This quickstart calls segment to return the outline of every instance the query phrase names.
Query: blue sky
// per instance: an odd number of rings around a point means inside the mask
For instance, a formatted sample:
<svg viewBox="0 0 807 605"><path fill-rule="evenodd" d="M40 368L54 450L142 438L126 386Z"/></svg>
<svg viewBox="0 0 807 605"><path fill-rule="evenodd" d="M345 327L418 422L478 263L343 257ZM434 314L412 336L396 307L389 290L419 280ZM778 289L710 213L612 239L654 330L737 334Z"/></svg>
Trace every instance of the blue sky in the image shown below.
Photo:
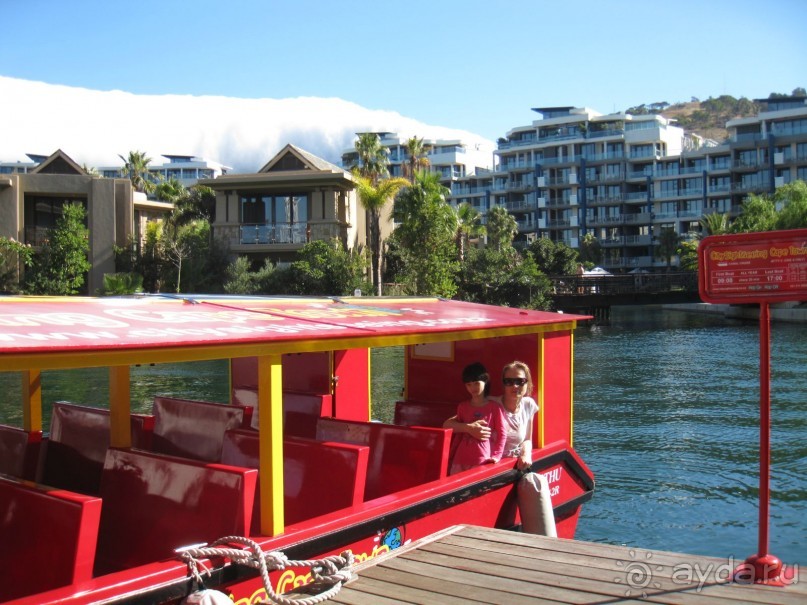
<svg viewBox="0 0 807 605"><path fill-rule="evenodd" d="M306 96L337 98L374 110L392 111L424 123L469 131L493 140L537 118L531 107L565 105L586 106L605 113L644 103L685 101L724 94L754 98L807 86L807 0L686 0L671 2L500 0L319 1L313 0L221 0L112 2L108 0L24 0L3 0L3 33L0 37L0 76L106 91L117 90L149 95L169 94L282 99Z"/></svg>

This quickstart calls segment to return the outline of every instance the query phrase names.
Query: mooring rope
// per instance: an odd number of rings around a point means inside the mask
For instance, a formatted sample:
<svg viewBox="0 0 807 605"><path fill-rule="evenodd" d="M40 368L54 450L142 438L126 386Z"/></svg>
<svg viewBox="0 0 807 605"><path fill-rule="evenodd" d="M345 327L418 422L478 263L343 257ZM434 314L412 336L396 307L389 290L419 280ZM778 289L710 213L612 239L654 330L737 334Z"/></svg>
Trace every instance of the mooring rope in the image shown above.
<svg viewBox="0 0 807 605"><path fill-rule="evenodd" d="M318 560L290 560L281 552L263 552L257 543L247 538L236 536L228 536L219 539L203 547L185 549L179 555L188 566L190 572L199 585L204 586L202 574L210 576L210 570L198 559L214 557L224 557L237 564L248 566L259 570L268 598L267 602L279 605L314 605L330 598L338 593L342 585L352 577L350 569L355 559L351 551L345 551L338 555L329 556ZM313 594L300 598L288 598L275 592L272 588L268 571L285 569L287 567L310 567L313 581L305 586L304 590ZM235 544L241 544L248 549L230 547Z"/></svg>

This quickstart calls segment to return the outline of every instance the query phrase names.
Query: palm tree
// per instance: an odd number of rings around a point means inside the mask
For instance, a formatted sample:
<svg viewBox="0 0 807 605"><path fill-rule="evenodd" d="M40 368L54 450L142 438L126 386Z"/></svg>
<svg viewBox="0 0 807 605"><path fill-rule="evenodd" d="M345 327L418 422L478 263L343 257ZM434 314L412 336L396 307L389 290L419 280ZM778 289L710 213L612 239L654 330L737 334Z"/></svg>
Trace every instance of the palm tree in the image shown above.
<svg viewBox="0 0 807 605"><path fill-rule="evenodd" d="M154 192L157 199L163 201L171 203L175 205L182 199L189 196L187 189L177 178L173 177L167 180L161 180L155 187Z"/></svg>
<svg viewBox="0 0 807 605"><path fill-rule="evenodd" d="M124 165L122 169L122 174L129 177L135 190L140 192L151 193L155 190L155 183L149 179L149 171L148 167L151 161L145 152L137 151L130 151L127 158L121 155L118 156L124 161Z"/></svg>
<svg viewBox="0 0 807 605"><path fill-rule="evenodd" d="M487 231L489 238L488 246L498 251L501 251L512 246L512 242L518 230L518 226L512 215L504 208L500 206L495 206L487 212Z"/></svg>
<svg viewBox="0 0 807 605"><path fill-rule="evenodd" d="M388 156L389 150L381 145L379 136L375 133L360 133L355 144L355 149L358 155L357 162L352 168L353 172L358 174L363 177L369 179L373 185L377 184L379 179L389 175L388 167L389 163Z"/></svg>
<svg viewBox="0 0 807 605"><path fill-rule="evenodd" d="M706 214L701 217L699 221L701 227L705 235L723 235L729 233L729 220L728 213L715 213Z"/></svg>
<svg viewBox="0 0 807 605"><path fill-rule="evenodd" d="M468 249L471 239L480 237L486 233L486 229L482 222L482 215L478 210L465 201L456 208L457 224L455 239L458 250L458 259L460 262L464 261L466 250Z"/></svg>
<svg viewBox="0 0 807 605"><path fill-rule="evenodd" d="M424 143L424 139L413 136L406 141L405 146L408 157L407 162L403 164L404 176L412 182L415 174L418 169L426 169L430 164L429 160L426 156L431 146Z"/></svg>
<svg viewBox="0 0 807 605"><path fill-rule="evenodd" d="M672 227L664 227L659 234L657 248L657 255L666 260L668 272L670 270L672 257L677 253L679 247L680 237L678 233Z"/></svg>
<svg viewBox="0 0 807 605"><path fill-rule="evenodd" d="M407 180L400 178L391 178L383 179L375 183L371 178L357 175L355 181L360 203L367 212L368 218L369 243L372 256L373 283L377 294L381 296L381 255L382 245L380 227L381 213L385 205L392 200L401 188L410 184Z"/></svg>

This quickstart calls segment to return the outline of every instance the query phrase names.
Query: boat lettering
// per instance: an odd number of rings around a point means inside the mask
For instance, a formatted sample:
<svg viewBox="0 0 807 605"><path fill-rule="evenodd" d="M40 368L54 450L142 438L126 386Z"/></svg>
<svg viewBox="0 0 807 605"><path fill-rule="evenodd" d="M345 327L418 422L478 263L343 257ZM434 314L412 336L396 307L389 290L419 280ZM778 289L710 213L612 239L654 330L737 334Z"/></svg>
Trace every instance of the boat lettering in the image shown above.
<svg viewBox="0 0 807 605"><path fill-rule="evenodd" d="M557 467L547 472L542 474L547 480L548 484L550 484L550 496L553 497L560 495L560 481L562 474L562 466Z"/></svg>
<svg viewBox="0 0 807 605"><path fill-rule="evenodd" d="M306 309L302 310L260 309L261 312L276 313L281 313L288 317L297 317L309 319L335 319L357 317L370 317L397 316L401 314L396 311L389 311L377 309L370 309L352 308L350 309Z"/></svg>
<svg viewBox="0 0 807 605"><path fill-rule="evenodd" d="M374 328L407 327L428 327L444 325L454 325L482 323L486 323L494 320L488 318L474 317L459 317L455 318L430 319L420 320L379 321L369 321L357 322L355 325L360 328Z"/></svg>
<svg viewBox="0 0 807 605"><path fill-rule="evenodd" d="M50 333L7 334L0 333L0 341L9 342L16 340L43 341L68 341L77 339L86 340L108 340L117 338L114 333L106 332L54 332Z"/></svg>
<svg viewBox="0 0 807 605"><path fill-rule="evenodd" d="M226 323L242 323L258 321L280 321L284 319L275 316L244 311L199 312L175 311L167 311L155 312L146 310L130 309L107 309L104 313L120 318L133 320L139 323L154 323L171 324L194 323L192 324L217 322Z"/></svg>
<svg viewBox="0 0 807 605"><path fill-rule="evenodd" d="M234 334L263 334L267 333L296 334L307 331L311 332L334 331L346 329L341 326L310 324L292 324L290 325L250 326L235 326L200 328L147 328L130 331L128 336L138 338L149 337L180 336L199 335L222 336Z"/></svg>
<svg viewBox="0 0 807 605"><path fill-rule="evenodd" d="M35 314L0 314L0 326L7 326L11 327L52 325L59 326L83 326L95 328L110 328L127 327L125 323L98 315L78 313L39 313Z"/></svg>

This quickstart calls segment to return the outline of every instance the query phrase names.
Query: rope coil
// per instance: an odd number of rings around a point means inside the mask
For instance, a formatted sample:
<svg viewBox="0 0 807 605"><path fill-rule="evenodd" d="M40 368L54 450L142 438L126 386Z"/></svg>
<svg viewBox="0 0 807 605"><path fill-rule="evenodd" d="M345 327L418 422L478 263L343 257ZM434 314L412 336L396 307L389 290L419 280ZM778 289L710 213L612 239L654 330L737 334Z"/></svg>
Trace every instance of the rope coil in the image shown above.
<svg viewBox="0 0 807 605"><path fill-rule="evenodd" d="M219 539L203 547L185 549L178 555L188 566L189 571L199 585L203 587L203 575L210 576L210 569L199 559L214 557L223 557L236 564L244 565L259 570L268 599L267 603L278 605L314 605L330 598L338 593L341 588L352 576L350 569L354 562L354 555L350 550L318 560L289 560L283 552L274 551L264 553L257 543L247 538L236 536L228 536ZM282 570L288 567L310 567L313 581L301 589L308 593L314 593L309 596L298 598L281 596L273 590L269 576L269 571ZM247 548L234 548L235 543Z"/></svg>

